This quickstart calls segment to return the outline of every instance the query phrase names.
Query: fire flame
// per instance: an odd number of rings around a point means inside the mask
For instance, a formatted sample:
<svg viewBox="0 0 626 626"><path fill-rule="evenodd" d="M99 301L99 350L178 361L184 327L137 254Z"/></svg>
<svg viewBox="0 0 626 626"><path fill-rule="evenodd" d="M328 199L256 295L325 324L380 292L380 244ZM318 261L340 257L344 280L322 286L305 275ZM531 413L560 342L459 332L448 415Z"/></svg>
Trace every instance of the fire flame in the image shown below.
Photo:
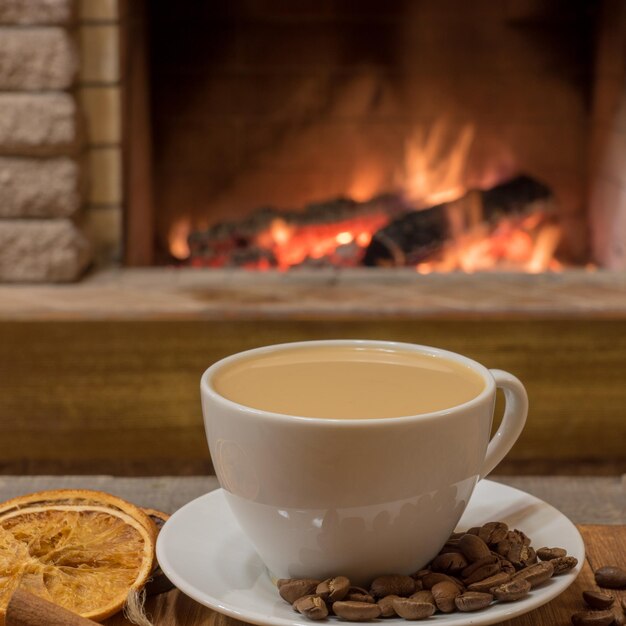
<svg viewBox="0 0 626 626"><path fill-rule="evenodd" d="M475 127L469 123L461 128L455 136L451 135L450 125L442 119L436 122L428 129L419 126L405 141L404 166L397 183L407 204L418 210L458 200L469 201L470 227L453 230L453 237L427 258L414 266L420 274L455 271L470 272L504 270L534 273L559 270L562 266L553 258L561 236L560 228L543 212L535 210L532 214L499 219L495 225L483 222L482 209L473 210L465 179L466 166L475 135ZM249 243L262 253L245 258L240 266L258 269L286 269L305 263L322 262L341 267L348 267L360 264L374 235L389 223L391 216L382 211L326 223L300 223L297 219L275 218L267 229L252 236ZM347 182L347 190L355 201L363 202L384 191L381 175L369 162L354 180ZM192 228L189 218L183 218L173 225L169 234L170 253L177 259L187 259L191 255L188 238ZM235 244L227 242L210 260L193 256L191 265L219 267L229 263L229 251ZM482 183L489 181L491 188L500 181L496 169L484 174Z"/></svg>
<svg viewBox="0 0 626 626"><path fill-rule="evenodd" d="M361 255L352 253L346 258L341 257L341 246L355 246L363 251L369 244L374 233L388 223L389 217L384 214L374 214L327 224L322 223L302 225L287 224L284 220L278 218L272 221L270 228L259 235L256 240L257 245L272 251L279 269L286 269L300 264L307 260L316 260L335 257L336 264L345 266L358 259Z"/></svg>
<svg viewBox="0 0 626 626"><path fill-rule="evenodd" d="M169 250L172 256L177 259L182 260L189 258L190 254L190 250L188 240L189 235L191 231L191 222L189 218L182 218L173 224L169 232L168 237Z"/></svg>
<svg viewBox="0 0 626 626"><path fill-rule="evenodd" d="M494 230L490 231L482 224L470 232L459 236L442 248L432 259L417 264L415 270L421 274L457 271L469 273L499 270L538 273L548 271L559 271L562 267L553 257L561 236L561 230L557 225L547 221L544 214L537 213L523 218L502 219Z"/></svg>
<svg viewBox="0 0 626 626"><path fill-rule="evenodd" d="M455 200L463 196L466 191L463 181L463 175L474 137L475 131L472 125L465 125L450 146L448 126L443 120L437 120L429 131L419 126L405 142L405 161L402 184L403 191L409 200L418 206L430 206Z"/></svg>

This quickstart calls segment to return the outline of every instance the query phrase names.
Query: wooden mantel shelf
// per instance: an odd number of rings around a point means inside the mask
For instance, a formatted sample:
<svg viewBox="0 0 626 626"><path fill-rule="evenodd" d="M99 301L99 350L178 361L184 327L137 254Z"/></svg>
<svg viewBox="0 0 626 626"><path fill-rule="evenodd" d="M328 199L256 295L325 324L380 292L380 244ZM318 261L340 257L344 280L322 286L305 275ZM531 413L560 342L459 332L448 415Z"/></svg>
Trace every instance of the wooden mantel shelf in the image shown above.
<svg viewBox="0 0 626 626"><path fill-rule="evenodd" d="M450 318L487 317L494 318L626 318L626 273L575 270L543 275L515 274L470 274L420 275L410 269L302 270L284 273L237 270L207 270L169 268L111 269L94 273L78 283L69 285L0 285L0 320L92 320L295 319Z"/></svg>
<svg viewBox="0 0 626 626"><path fill-rule="evenodd" d="M623 445L626 435L626 273L569 271L551 275L421 275L409 270L299 271L284 273L156 268L100 271L73 285L0 286L0 470L18 473L64 472L157 473L199 473L210 467L198 396L198 383L204 368L226 355L262 345L295 341L335 338L383 339L430 345L462 353L490 367L511 371L524 382L531 400L531 412L523 435L507 459L510 472L626 472Z"/></svg>

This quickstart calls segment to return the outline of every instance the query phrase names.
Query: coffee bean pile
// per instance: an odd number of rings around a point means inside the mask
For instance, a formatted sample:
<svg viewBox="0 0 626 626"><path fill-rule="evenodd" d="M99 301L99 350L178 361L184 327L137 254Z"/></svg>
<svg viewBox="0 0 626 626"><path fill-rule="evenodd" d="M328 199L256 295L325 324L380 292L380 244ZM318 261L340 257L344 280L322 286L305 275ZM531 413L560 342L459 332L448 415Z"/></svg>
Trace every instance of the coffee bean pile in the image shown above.
<svg viewBox="0 0 626 626"><path fill-rule="evenodd" d="M531 589L543 583L553 576L568 572L577 565L577 559L568 555L564 549L544 547L534 551L530 538L518 529L510 530L504 522L490 522L482 526L471 528L464 533L454 533L427 567L411 575L384 575L373 580L368 589L353 586L347 577L339 575L322 581L310 579L279 579L277 585L280 596L298 612L311 620L319 620L334 615L349 621L365 621L378 618L399 617L409 620L425 619L436 613L469 612L485 609L495 602L514 602L526 596Z"/></svg>
<svg viewBox="0 0 626 626"><path fill-rule="evenodd" d="M587 608L573 614L571 618L573 626L621 626L625 623L624 614L626 610L626 597L621 599L621 607L616 603L613 595L602 591L592 590L587 590L582 592L582 598ZM595 570L594 575L596 583L599 587L607 589L626 589L626 570L616 566L604 566Z"/></svg>

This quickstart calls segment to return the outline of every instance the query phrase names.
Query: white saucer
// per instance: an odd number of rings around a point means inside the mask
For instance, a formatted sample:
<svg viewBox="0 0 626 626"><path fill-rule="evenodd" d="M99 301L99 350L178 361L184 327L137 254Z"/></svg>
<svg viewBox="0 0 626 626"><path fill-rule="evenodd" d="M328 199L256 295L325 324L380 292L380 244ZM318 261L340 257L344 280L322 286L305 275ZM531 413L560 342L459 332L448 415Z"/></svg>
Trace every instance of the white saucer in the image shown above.
<svg viewBox="0 0 626 626"><path fill-rule="evenodd" d="M280 597L270 581L263 565L230 512L222 490L218 489L194 500L172 515L160 532L157 544L158 561L165 574L181 591L203 605L243 621L268 626L310 626L314 623L297 614ZM505 521L509 526L523 531L531 538L535 547L562 547L579 560L577 567L569 573L555 577L530 593L528 597L518 602L495 604L482 612L470 613L437 614L428 621L437 626L468 624L483 625L497 623L528 612L546 603L564 591L576 578L584 562L584 543L575 526L558 510L535 497L513 488L483 479L477 486L458 528L465 529L495 520ZM386 625L399 624L406 626L406 621L399 619L376 620Z"/></svg>

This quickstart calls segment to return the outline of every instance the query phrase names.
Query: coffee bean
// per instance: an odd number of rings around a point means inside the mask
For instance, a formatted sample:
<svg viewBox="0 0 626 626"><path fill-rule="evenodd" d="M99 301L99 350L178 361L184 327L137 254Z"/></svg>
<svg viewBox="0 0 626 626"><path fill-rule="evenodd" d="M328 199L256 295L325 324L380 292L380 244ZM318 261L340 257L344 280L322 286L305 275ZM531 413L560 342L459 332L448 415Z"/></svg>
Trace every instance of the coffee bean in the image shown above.
<svg viewBox="0 0 626 626"><path fill-rule="evenodd" d="M287 602L293 605L294 602L303 596L313 594L320 581L312 579L281 579L276 582L279 587L279 595Z"/></svg>
<svg viewBox="0 0 626 626"><path fill-rule="evenodd" d="M482 609L487 607L493 600L493 596L489 593L468 591L456 597L454 601L457 608L463 612L468 612Z"/></svg>
<svg viewBox="0 0 626 626"><path fill-rule="evenodd" d="M476 569L468 576L463 580L467 586L493 576L502 570L499 562L494 563L487 563Z"/></svg>
<svg viewBox="0 0 626 626"><path fill-rule="evenodd" d="M443 581L434 585L431 590L435 601L436 607L443 613L452 613L456 608L454 601L457 596L461 594L461 592L457 585L453 582L447 581Z"/></svg>
<svg viewBox="0 0 626 626"><path fill-rule="evenodd" d="M551 578L554 573L554 568L551 561L543 561L529 566L521 570L512 576L512 580L521 579L525 579L531 584L531 588L535 588L547 580Z"/></svg>
<svg viewBox="0 0 626 626"><path fill-rule="evenodd" d="M622 589L626 588L626 570L616 566L605 566L598 569L594 572L596 582L601 588Z"/></svg>
<svg viewBox="0 0 626 626"><path fill-rule="evenodd" d="M344 576L336 576L338 577L329 578L321 582L317 587L315 592L324 599L332 603L333 602L344 599L346 595L347 595L351 585L349 579Z"/></svg>
<svg viewBox="0 0 626 626"><path fill-rule="evenodd" d="M440 582L451 582L457 585L461 590L464 586L463 583L456 578L446 574L440 573L430 573L422 578L423 588L429 590L436 584Z"/></svg>
<svg viewBox="0 0 626 626"><path fill-rule="evenodd" d="M520 554L519 567L521 568L527 567L534 564L538 561L536 554L536 552L532 546L524 546ZM518 567L517 563L512 562L514 567Z"/></svg>
<svg viewBox="0 0 626 626"><path fill-rule="evenodd" d="M523 532L517 529L513 529L515 530L508 531L505 538L509 540L510 542L515 543L520 543L524 545L529 546L531 542L530 538Z"/></svg>
<svg viewBox="0 0 626 626"><path fill-rule="evenodd" d="M496 544L507 536L508 526L502 522L488 522L481 527L478 533L478 537L482 539L487 544L492 545Z"/></svg>
<svg viewBox="0 0 626 626"><path fill-rule="evenodd" d="M435 605L434 596L430 590L422 590L416 592L409 597L420 602L427 602Z"/></svg>
<svg viewBox="0 0 626 626"><path fill-rule="evenodd" d="M517 567L523 567L532 564L536 559L536 555L534 549L530 547L528 538L519 531L509 531L506 538L499 542L495 546L495 551L500 555L512 562Z"/></svg>
<svg viewBox="0 0 626 626"><path fill-rule="evenodd" d="M344 600L351 601L371 603L372 604L376 602L373 596L366 590L360 587L352 586L349 590L347 594L344 598Z"/></svg>
<svg viewBox="0 0 626 626"><path fill-rule="evenodd" d="M495 551L501 556L506 557L512 546L512 542L507 539L498 542L495 547Z"/></svg>
<svg viewBox="0 0 626 626"><path fill-rule="evenodd" d="M567 555L567 551L565 549L556 547L554 548L543 547L537 550L537 555L540 560L544 561L551 560L556 558L563 557Z"/></svg>
<svg viewBox="0 0 626 626"><path fill-rule="evenodd" d="M502 571L512 576L517 570L510 561L496 552L492 552L493 555L495 555L499 562Z"/></svg>
<svg viewBox="0 0 626 626"><path fill-rule="evenodd" d="M393 608L398 615L403 618L409 620L418 620L425 619L433 615L436 609L435 605L427 602L422 602L409 598L398 598L393 600Z"/></svg>
<svg viewBox="0 0 626 626"><path fill-rule="evenodd" d="M572 615L571 619L573 626L609 626L613 623L614 617L612 611L581 611Z"/></svg>
<svg viewBox="0 0 626 626"><path fill-rule="evenodd" d="M400 599L400 597L396 595L389 595L377 601L377 603L381 610L381 617L393 617L397 615L396 611L393 607L393 603L394 599Z"/></svg>
<svg viewBox="0 0 626 626"><path fill-rule="evenodd" d="M462 570L460 575L462 579L465 579L472 575L475 571L486 565L495 563L499 563L498 557L492 553L487 554L489 555L475 561Z"/></svg>
<svg viewBox="0 0 626 626"><path fill-rule="evenodd" d="M444 545L439 552L439 554L443 554L453 552L457 553L461 552L459 545L459 539L449 539Z"/></svg>
<svg viewBox="0 0 626 626"><path fill-rule="evenodd" d="M321 596L315 595L308 595L296 600L293 605L294 609L309 619L316 620L325 619L328 615L328 609L326 604Z"/></svg>
<svg viewBox="0 0 626 626"><path fill-rule="evenodd" d="M505 556L513 565L517 569L524 567L524 562L528 556L528 548L521 543L510 543L509 548Z"/></svg>
<svg viewBox="0 0 626 626"><path fill-rule="evenodd" d="M515 569L521 569L530 565L536 562L536 554L533 548L530 547L521 542L512 542L500 542L498 545L498 553L511 562ZM508 543L505 548L503 545Z"/></svg>
<svg viewBox="0 0 626 626"><path fill-rule="evenodd" d="M470 562L475 562L490 555L490 550L488 546L481 538L476 535L470 534L464 534L459 540L459 547L464 555Z"/></svg>
<svg viewBox="0 0 626 626"><path fill-rule="evenodd" d="M381 614L381 608L376 604L372 604L364 602L348 601L338 601L332 604L333 611L337 616L350 621L366 621L378 618Z"/></svg>
<svg viewBox="0 0 626 626"><path fill-rule="evenodd" d="M394 594L402 597L411 595L415 590L415 581L410 576L402 575L385 575L377 578L370 584L370 594L378 599L385 596Z"/></svg>
<svg viewBox="0 0 626 626"><path fill-rule="evenodd" d="M587 590L582 592L583 599L587 605L593 609L602 610L608 609L613 605L614 599L612 595L593 590Z"/></svg>
<svg viewBox="0 0 626 626"><path fill-rule="evenodd" d="M510 574L504 572L500 572L492 576L481 581L472 584L468 586L468 591L483 592L490 592L490 590L509 581L511 578Z"/></svg>
<svg viewBox="0 0 626 626"><path fill-rule="evenodd" d="M505 602L515 601L520 599L527 595L531 588L531 584L527 580L521 579L511 580L492 589L492 593L498 601Z"/></svg>
<svg viewBox="0 0 626 626"><path fill-rule="evenodd" d="M353 586L345 576L335 576L322 581L311 579L281 579L276 582L281 597L292 605L294 609L311 620L321 620L333 614L350 621L362 621L398 615L406 619L416 620L429 618L437 609L444 613L450 613L457 609L466 612L485 608L495 599L502 602L515 601L527 595L530 589L545 582L552 576L571 571L578 563L577 559L567 555L566 549L555 547L542 547L536 552L526 534L518 529L510 530L505 523L493 521L460 533L453 533L429 565L409 576L399 575L378 576L372 583L369 590ZM612 608L611 617L614 626L624 626L623 612L610 595L591 590L582 593L588 606L597 610L577 613L571 620L576 624L604 624L606 609ZM595 571L597 584L605 587L626 588L626 571L620 567L608 566ZM622 600L622 606L626 611L626 601Z"/></svg>
<svg viewBox="0 0 626 626"><path fill-rule="evenodd" d="M434 572L451 573L453 574L459 572L467 567L468 563L465 557L461 553L449 552L450 553L439 554L433 561L431 567Z"/></svg>
<svg viewBox="0 0 626 626"><path fill-rule="evenodd" d="M574 568L578 564L578 560L574 557L568 556L563 557L558 557L550 561L554 568L554 576L559 575L567 572Z"/></svg>
<svg viewBox="0 0 626 626"><path fill-rule="evenodd" d="M421 569L411 575L412 578L417 581L418 580L422 580L424 576L431 574L431 570L429 569Z"/></svg>
<svg viewBox="0 0 626 626"><path fill-rule="evenodd" d="M437 556L454 553L463 555L462 554L462 552L458 546L451 546L447 544L442 547Z"/></svg>
<svg viewBox="0 0 626 626"><path fill-rule="evenodd" d="M297 612L299 612L299 608L300 604L308 600L313 597L320 597L316 595L318 594L308 594L304 596L303 596L295 601L292 605L293 610Z"/></svg>

